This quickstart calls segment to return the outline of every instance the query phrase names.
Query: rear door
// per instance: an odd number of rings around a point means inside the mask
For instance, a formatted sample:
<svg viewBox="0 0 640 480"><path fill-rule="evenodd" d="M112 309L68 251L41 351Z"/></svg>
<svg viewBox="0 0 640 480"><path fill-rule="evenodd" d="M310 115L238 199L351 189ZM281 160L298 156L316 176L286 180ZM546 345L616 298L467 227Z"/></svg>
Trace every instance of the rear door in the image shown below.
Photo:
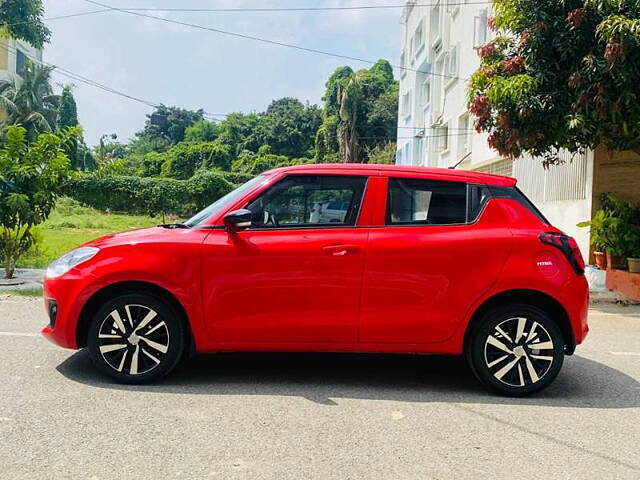
<svg viewBox="0 0 640 480"><path fill-rule="evenodd" d="M393 343L416 344L440 342L449 338L463 319L472 302L496 281L509 254L511 238L499 206L487 200L489 193L485 187L458 182L406 177L387 178L387 200L383 226L371 230L363 283L363 295L361 319L359 329L359 341L365 343Z"/></svg>

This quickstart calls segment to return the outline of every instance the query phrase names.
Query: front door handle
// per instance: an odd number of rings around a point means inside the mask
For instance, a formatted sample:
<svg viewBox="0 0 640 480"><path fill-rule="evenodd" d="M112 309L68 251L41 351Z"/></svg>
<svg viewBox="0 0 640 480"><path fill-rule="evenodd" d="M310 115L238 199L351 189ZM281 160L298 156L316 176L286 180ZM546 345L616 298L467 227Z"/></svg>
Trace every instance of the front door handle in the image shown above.
<svg viewBox="0 0 640 480"><path fill-rule="evenodd" d="M350 254L359 252L359 246L355 245L337 244L339 245L330 245L323 247L323 251L327 254L333 256L344 256Z"/></svg>

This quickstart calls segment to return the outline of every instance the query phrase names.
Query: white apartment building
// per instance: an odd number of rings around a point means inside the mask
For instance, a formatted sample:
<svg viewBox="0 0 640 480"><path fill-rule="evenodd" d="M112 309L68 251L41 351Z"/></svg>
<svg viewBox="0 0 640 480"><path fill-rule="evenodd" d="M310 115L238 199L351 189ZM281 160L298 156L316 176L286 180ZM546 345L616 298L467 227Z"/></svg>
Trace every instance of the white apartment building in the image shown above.
<svg viewBox="0 0 640 480"><path fill-rule="evenodd" d="M20 77L26 68L31 58L37 61L42 61L42 51L21 40L10 38L0 38L0 80L8 80Z"/></svg>
<svg viewBox="0 0 640 480"><path fill-rule="evenodd" d="M521 158L514 162L500 157L496 151L488 147L485 134L477 134L473 128L473 119L467 112L467 80L479 66L480 61L474 47L486 44L492 37L487 21L491 14L491 5L462 0L445 0L424 2L413 0L407 2L401 18L402 42L401 65L406 68L401 71L396 164L437 167L449 167L466 158L457 168L514 176L518 179L518 185L554 225L575 237L584 255L589 252L588 230L576 227L576 223L590 218L594 201L594 152L573 156L566 154L567 163L544 170L539 159Z"/></svg>

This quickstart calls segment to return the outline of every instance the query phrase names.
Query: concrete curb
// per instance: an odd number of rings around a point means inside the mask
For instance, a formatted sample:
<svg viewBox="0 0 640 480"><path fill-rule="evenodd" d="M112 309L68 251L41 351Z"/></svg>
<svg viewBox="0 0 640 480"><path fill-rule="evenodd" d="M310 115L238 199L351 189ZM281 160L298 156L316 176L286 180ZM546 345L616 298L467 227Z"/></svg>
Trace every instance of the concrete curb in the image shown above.
<svg viewBox="0 0 640 480"><path fill-rule="evenodd" d="M10 290L26 290L38 288L42 288L45 270L43 269L24 269L16 269L13 279L7 280L9 279L0 278L0 292Z"/></svg>

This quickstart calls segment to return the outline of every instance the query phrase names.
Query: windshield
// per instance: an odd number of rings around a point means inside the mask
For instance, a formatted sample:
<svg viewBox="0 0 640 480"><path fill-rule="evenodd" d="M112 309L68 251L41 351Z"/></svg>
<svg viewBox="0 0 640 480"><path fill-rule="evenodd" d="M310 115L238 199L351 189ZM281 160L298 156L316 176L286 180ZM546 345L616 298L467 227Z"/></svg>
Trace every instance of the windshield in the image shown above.
<svg viewBox="0 0 640 480"><path fill-rule="evenodd" d="M190 227L196 226L204 221L211 216L235 201L258 184L268 177L261 175L250 180L222 197L210 205L205 208L185 222L183 223Z"/></svg>

